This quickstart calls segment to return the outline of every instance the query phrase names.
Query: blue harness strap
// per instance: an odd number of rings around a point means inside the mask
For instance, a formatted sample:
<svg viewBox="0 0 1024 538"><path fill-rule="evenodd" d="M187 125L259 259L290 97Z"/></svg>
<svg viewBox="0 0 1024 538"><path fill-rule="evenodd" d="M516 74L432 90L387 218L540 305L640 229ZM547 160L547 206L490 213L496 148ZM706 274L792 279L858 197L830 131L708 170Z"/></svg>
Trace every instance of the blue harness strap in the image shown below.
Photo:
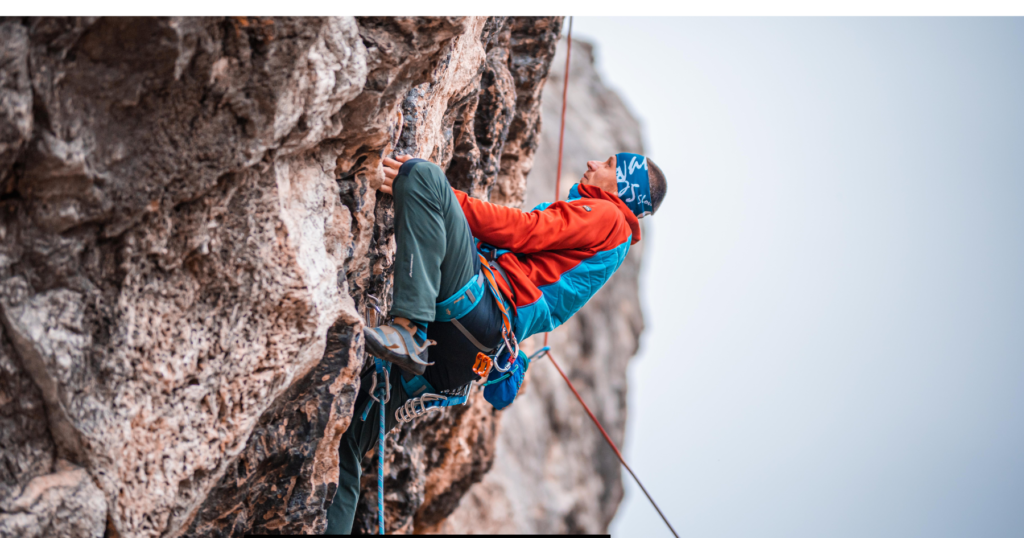
<svg viewBox="0 0 1024 538"><path fill-rule="evenodd" d="M472 382L466 384L450 394L439 394L429 382L421 376L416 376L408 381L401 377L403 389L411 396L404 404L395 411L395 417L397 421L404 424L423 416L432 411L439 411L443 408L467 403L472 386Z"/></svg>
<svg viewBox="0 0 1024 538"><path fill-rule="evenodd" d="M426 393L436 393L436 391L430 383L422 376L415 376L407 382L403 375L400 379L404 390L410 398L418 397Z"/></svg>
<svg viewBox="0 0 1024 538"><path fill-rule="evenodd" d="M482 274L478 272L467 284L452 296L444 301L436 304L435 309L435 321L442 322L446 322L463 317L476 307L479 303L483 295L484 278Z"/></svg>
<svg viewBox="0 0 1024 538"><path fill-rule="evenodd" d="M488 284L485 280L488 271L497 271L507 284L508 278L503 269L496 262L492 265L487 261L494 261L497 257L511 251L496 249L488 244L481 244L478 250L481 266L474 276L458 291L446 300L435 304L435 321L444 322L460 319L476 307L483 295L484 286ZM504 303L504 299L495 284L491 282L492 293L497 301ZM511 310L512 305L505 305L504 308Z"/></svg>
<svg viewBox="0 0 1024 538"><path fill-rule="evenodd" d="M404 377L400 377L403 388L410 397L418 397L427 394L439 394L432 385L422 376L416 376L407 382ZM469 392L468 388L471 384L467 384L462 387L453 395L446 395L444 400L436 400L425 407L446 407L463 404L467 401Z"/></svg>

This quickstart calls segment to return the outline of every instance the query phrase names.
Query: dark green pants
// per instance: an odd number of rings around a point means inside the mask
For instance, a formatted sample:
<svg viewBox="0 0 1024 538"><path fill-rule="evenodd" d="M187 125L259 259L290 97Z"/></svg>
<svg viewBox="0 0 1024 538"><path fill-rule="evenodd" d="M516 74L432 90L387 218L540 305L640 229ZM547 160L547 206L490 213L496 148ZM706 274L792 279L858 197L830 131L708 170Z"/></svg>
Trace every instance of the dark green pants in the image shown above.
<svg viewBox="0 0 1024 538"><path fill-rule="evenodd" d="M395 212L395 227L397 247L394 280L394 300L390 315L429 322L434 321L435 304L455 294L475 275L474 257L476 252L471 233L460 206L440 167L418 159L404 164L393 185ZM343 436L339 449L339 487L328 512L327 534L350 534L359 497L362 457L376 445L379 433L379 410L376 403L364 422L360 416L369 398L372 371L362 377L351 424ZM392 368L391 398L386 407L385 431L390 431L396 422L394 412L409 399L399 381L401 369Z"/></svg>
<svg viewBox="0 0 1024 538"><path fill-rule="evenodd" d="M377 403L373 403L365 421L360 418L367 401L372 402L368 392L371 388L373 369L362 377L351 424L343 435L339 448L339 486L333 501L328 510L328 524L324 534L351 534L360 491L361 463L364 456L378 444L380 411ZM395 376L391 381L391 396L385 407L385 427L388 432L396 424L395 411L409 399L399 381L400 369L391 368Z"/></svg>
<svg viewBox="0 0 1024 538"><path fill-rule="evenodd" d="M476 250L468 224L457 200L440 168L432 163L410 161L403 166L393 185L395 213L395 229L397 248L394 275L394 300L390 315L429 322L434 320L435 304L453 295L475 275L473 261Z"/></svg>

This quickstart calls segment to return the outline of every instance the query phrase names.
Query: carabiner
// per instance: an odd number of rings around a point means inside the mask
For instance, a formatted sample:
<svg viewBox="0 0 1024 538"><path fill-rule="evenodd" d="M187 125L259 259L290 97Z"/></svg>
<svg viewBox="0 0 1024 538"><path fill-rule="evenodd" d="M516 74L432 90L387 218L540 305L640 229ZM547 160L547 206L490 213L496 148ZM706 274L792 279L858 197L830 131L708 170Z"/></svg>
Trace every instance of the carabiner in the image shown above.
<svg viewBox="0 0 1024 538"><path fill-rule="evenodd" d="M374 394L378 391L377 382L377 370L375 369L372 376L372 388L369 395L373 401L384 404L387 404L390 400L390 388L389 369L382 369L384 376L384 385L383 389L384 393L383 402Z"/></svg>
<svg viewBox="0 0 1024 538"><path fill-rule="evenodd" d="M503 342L500 345L493 361L493 367L500 373L506 373L511 369L519 353L519 349L518 342L515 337L514 332L510 335L503 326L502 333ZM506 367L502 368L499 363L499 358L501 351L506 348L508 348L510 352ZM511 338L511 344L509 341L509 335Z"/></svg>

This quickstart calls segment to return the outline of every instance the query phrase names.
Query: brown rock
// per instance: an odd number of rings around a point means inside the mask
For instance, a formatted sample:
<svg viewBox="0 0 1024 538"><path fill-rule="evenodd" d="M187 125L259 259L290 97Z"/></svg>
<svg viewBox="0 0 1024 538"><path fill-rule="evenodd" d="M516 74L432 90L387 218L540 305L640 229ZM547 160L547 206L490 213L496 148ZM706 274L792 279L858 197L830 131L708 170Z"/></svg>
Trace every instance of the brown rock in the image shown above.
<svg viewBox="0 0 1024 538"><path fill-rule="evenodd" d="M5 465L0 471L0 534L133 537L318 531L323 528L325 509L336 488L337 444L349 421L362 357L361 330L369 293L388 309L393 241L390 197L374 191L383 179L379 159L391 149L416 153L445 164L458 186L507 204L520 201L536 144L540 94L561 22L559 18L234 18L45 18L0 20L0 272L0 437ZM491 464L496 428L495 414L476 404L430 419L437 423L396 433L406 452L394 452L393 527L407 530L440 522Z"/></svg>

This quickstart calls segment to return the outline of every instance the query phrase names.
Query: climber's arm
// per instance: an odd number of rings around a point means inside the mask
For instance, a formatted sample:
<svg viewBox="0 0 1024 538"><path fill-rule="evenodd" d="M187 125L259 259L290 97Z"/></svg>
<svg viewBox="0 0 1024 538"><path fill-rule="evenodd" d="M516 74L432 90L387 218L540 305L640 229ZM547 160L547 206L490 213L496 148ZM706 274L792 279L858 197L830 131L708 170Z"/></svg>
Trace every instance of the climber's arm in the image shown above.
<svg viewBox="0 0 1024 538"><path fill-rule="evenodd" d="M605 245L621 243L622 239L612 239L627 227L624 218L618 208L608 202L600 200L589 200L585 203L556 202L542 211L525 212L474 198L461 191L454 191L475 237L488 244L517 253L528 254L542 251L570 249L590 249L603 250Z"/></svg>

